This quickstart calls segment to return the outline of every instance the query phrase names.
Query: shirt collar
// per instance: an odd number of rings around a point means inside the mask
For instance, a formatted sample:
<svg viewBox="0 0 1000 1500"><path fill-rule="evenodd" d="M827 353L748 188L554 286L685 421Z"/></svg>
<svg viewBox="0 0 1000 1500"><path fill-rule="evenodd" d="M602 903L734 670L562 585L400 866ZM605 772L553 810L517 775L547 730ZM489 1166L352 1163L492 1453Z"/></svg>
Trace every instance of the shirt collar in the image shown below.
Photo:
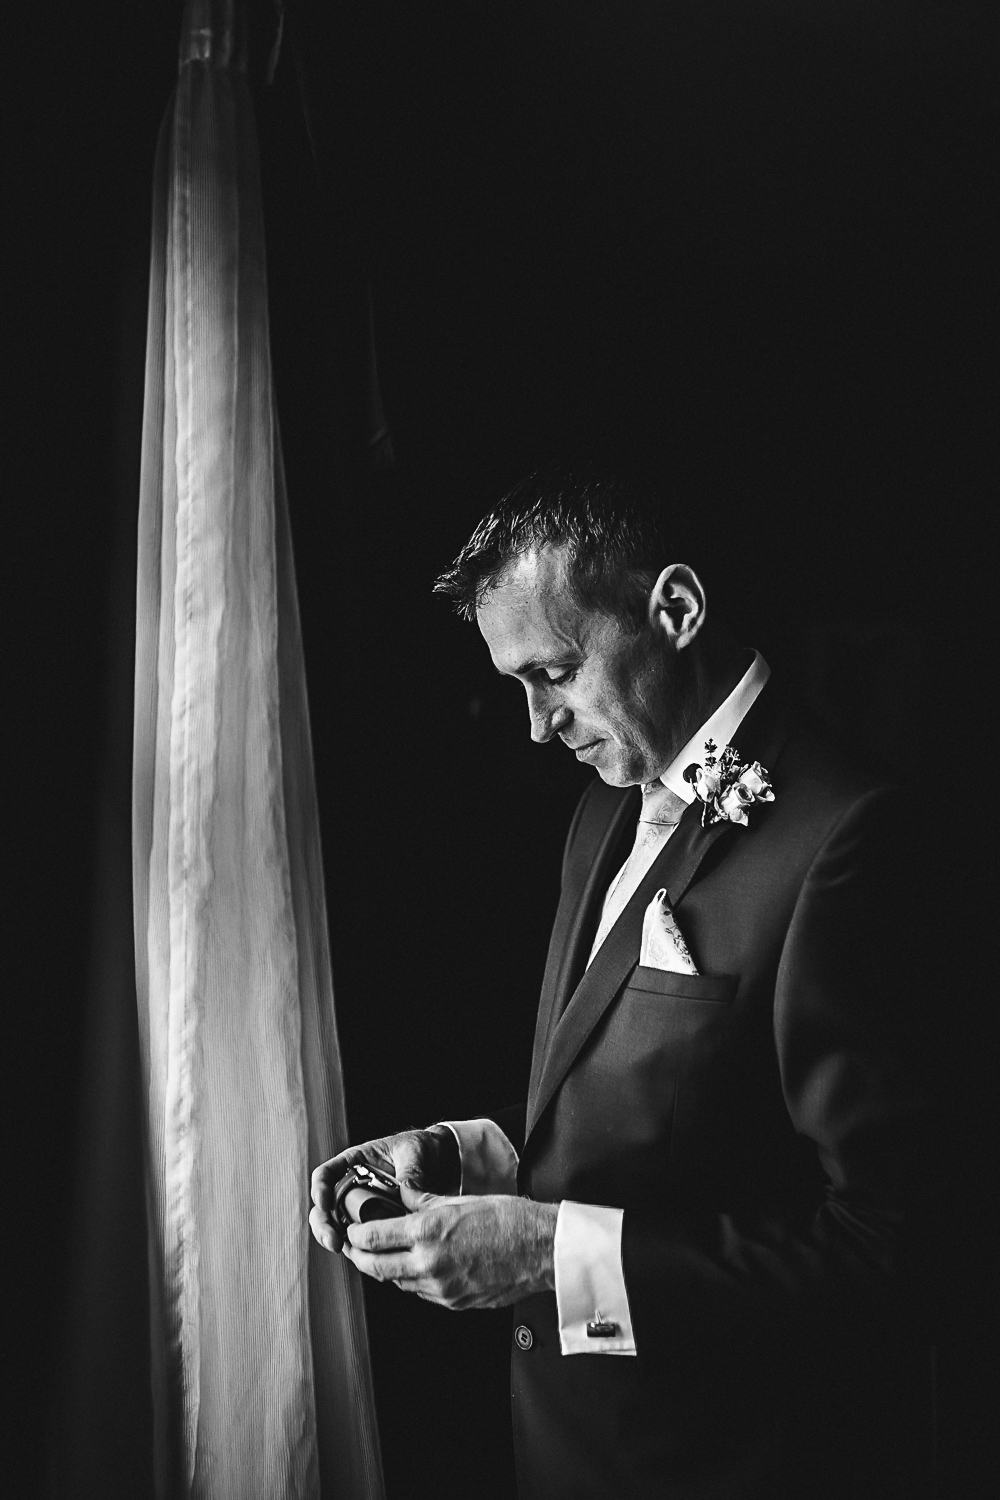
<svg viewBox="0 0 1000 1500"><path fill-rule="evenodd" d="M683 770L693 762L705 764L705 742L710 739L715 743L717 752L728 744L770 676L770 668L760 653L756 650L751 665L733 690L686 744L659 779L663 784L689 804L695 800L694 787L683 779Z"/></svg>

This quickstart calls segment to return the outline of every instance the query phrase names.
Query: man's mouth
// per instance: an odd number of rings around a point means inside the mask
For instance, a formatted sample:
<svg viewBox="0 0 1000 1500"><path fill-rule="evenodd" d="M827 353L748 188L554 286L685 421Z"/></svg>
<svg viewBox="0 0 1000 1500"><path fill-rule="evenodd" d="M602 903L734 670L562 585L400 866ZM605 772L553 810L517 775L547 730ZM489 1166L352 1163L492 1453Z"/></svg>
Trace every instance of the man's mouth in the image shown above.
<svg viewBox="0 0 1000 1500"><path fill-rule="evenodd" d="M598 739L575 747L571 746L569 748L573 749L576 756L583 756L602 743L602 740Z"/></svg>

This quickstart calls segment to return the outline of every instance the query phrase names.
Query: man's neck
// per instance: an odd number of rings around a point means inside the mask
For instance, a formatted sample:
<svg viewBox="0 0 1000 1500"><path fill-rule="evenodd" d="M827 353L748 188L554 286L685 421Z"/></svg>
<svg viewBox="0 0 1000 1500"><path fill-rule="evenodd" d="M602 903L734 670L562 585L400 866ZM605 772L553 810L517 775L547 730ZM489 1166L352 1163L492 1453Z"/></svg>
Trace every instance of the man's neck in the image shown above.
<svg viewBox="0 0 1000 1500"><path fill-rule="evenodd" d="M733 645L727 649L717 648L710 659L703 654L692 665L691 693L688 701L690 706L670 755L659 773L661 778L673 767L678 756L690 746L692 740L732 695L749 671L755 660L755 651ZM703 750L700 744L697 753L702 754Z"/></svg>

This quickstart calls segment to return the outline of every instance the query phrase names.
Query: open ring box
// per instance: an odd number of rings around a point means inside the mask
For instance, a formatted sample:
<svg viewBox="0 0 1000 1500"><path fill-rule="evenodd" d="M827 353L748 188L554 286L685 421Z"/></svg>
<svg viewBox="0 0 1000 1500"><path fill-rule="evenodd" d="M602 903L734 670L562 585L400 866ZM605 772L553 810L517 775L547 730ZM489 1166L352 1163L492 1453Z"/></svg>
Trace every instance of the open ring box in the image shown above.
<svg viewBox="0 0 1000 1500"><path fill-rule="evenodd" d="M407 1212L402 1204L399 1186L393 1177L358 1162L335 1185L331 1218L339 1233L345 1237L349 1223L363 1223L374 1219L402 1216Z"/></svg>

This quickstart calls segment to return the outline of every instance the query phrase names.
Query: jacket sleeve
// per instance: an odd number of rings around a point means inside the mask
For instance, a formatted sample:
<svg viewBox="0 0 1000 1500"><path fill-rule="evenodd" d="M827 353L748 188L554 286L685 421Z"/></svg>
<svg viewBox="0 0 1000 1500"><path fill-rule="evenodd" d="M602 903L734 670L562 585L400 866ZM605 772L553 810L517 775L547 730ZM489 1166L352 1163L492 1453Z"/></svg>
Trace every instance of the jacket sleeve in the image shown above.
<svg viewBox="0 0 1000 1500"><path fill-rule="evenodd" d="M825 838L805 876L786 933L774 991L773 1045L785 1108L792 1126L812 1156L815 1191L806 1205L797 1197L759 1211L752 1205L731 1213L626 1211L623 1229L623 1266L638 1347L645 1342L703 1340L713 1329L762 1348L761 1341L803 1331L818 1318L866 1322L896 1313L918 1288L936 1191L941 1180L932 1099L927 995L941 937L921 907L927 861L901 797L888 790L859 797Z"/></svg>

